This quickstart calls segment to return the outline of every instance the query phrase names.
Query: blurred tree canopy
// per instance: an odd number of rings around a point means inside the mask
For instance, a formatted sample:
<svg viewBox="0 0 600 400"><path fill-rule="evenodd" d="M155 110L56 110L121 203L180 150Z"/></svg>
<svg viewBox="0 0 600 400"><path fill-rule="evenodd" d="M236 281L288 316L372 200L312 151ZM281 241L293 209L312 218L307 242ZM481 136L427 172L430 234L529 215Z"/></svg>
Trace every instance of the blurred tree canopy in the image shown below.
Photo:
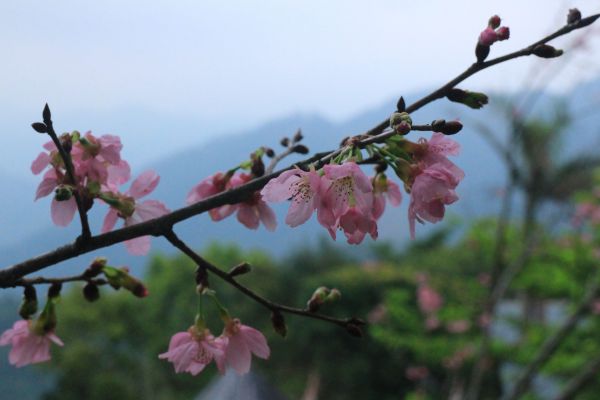
<svg viewBox="0 0 600 400"><path fill-rule="evenodd" d="M204 253L207 259L225 269L247 260L255 269L238 279L274 301L303 307L316 287L323 286L340 288L343 297L336 303L326 305L325 312L340 316L366 316L370 323L363 339L354 338L336 326L287 315L288 335L285 339L276 335L270 325L269 312L217 280L212 283L222 302L236 316L266 333L273 355L268 362L255 359L253 365L292 398L301 398L308 382L318 385L319 398L439 399L465 390L481 336L480 324L483 303L486 295L495 238L495 220L485 219L477 222L457 241L450 230L439 231L401 252L384 243L373 246L370 257L358 262L327 242L315 249L301 249L279 262L262 252L244 252L234 245L213 244ZM57 377L56 387L45 395L45 399L147 399L192 398L217 374L213 366L196 377L173 373L171 364L158 359L157 354L166 351L169 337L175 332L185 330L193 323L196 307L194 266L185 256L154 255L144 280L151 294L142 301L126 292L113 293L105 289L96 304L85 302L78 286L65 294L59 311L59 334L67 345L54 353L55 361L47 366ZM553 327L583 295L586 282L595 266L591 247L574 236L554 237L547 235L538 240L536 251L509 291L507 299L518 299L525 295L539 299L542 305L559 304L563 313L553 320L525 315L500 315L493 323L500 333L493 336L491 367L485 377L481 398L497 399L511 379L506 371L528 362ZM600 354L600 346L596 338L600 330L600 323L592 318L573 332L543 372L558 384L575 374L592 354ZM436 313L437 327L428 327L417 295L419 283L425 276L432 289L440 294L443 303ZM508 262L518 257L523 245L519 227L511 225L507 231ZM217 334L221 326L216 310L209 309L210 325ZM502 337L502 329L518 331L518 341L509 341ZM586 397L591 399L598 387L589 387Z"/></svg>

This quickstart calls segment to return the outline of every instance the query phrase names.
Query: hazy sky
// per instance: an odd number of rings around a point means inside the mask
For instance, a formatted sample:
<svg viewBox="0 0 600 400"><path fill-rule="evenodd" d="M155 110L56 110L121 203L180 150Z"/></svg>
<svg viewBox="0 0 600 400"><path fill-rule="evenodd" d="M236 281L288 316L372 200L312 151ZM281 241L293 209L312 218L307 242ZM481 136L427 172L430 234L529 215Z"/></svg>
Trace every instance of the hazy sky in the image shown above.
<svg viewBox="0 0 600 400"><path fill-rule="evenodd" d="M17 160L27 158L26 166L38 151L40 140L27 126L37 118L45 101L49 102L62 127L106 133L113 126L123 129L124 123L111 123L110 114L134 109L130 122L134 127L137 119L158 115L189 121L188 128L149 139L139 132L111 132L122 135L126 144L144 139L144 151L126 153L136 163L145 163L167 152L202 141L213 135L297 112L317 112L338 121L399 95L438 85L453 77L473 61L473 47L489 16L497 12L511 29L511 40L493 45L492 56L516 50L563 24L567 9L575 5L585 14L600 12L598 1L505 0L501 1L352 1L281 0L261 1L19 1L0 1L0 116L0 129L10 142L0 150L0 172L23 167ZM529 59L487 71L463 85L470 88L513 90L529 80ZM597 28L589 49L596 54L578 57L552 86L557 91L599 73L600 47ZM556 43L566 45L572 38Z"/></svg>

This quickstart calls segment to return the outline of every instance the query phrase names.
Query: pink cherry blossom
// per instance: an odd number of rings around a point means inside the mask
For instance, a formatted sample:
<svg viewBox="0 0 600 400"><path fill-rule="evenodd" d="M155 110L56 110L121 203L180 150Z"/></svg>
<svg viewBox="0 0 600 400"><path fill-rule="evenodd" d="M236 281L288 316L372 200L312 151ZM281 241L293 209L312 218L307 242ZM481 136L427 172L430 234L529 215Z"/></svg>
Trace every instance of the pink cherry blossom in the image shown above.
<svg viewBox="0 0 600 400"><path fill-rule="evenodd" d="M174 365L175 371L177 373L187 372L194 376L200 373L209 364L214 360L222 374L224 371L224 348L225 342L219 339L215 339L208 329L200 333L195 327L191 327L187 332L179 332L173 335L170 341L168 351L159 355L159 359L166 359Z"/></svg>
<svg viewBox="0 0 600 400"><path fill-rule="evenodd" d="M268 231L274 231L276 227L276 219L275 214L273 211L262 198L261 194L258 191L250 194L246 200L238 204L237 220L249 229L257 229L261 221ZM245 174L236 174L231 179L231 188L236 187L244 184L253 179L251 175Z"/></svg>
<svg viewBox="0 0 600 400"><path fill-rule="evenodd" d="M358 207L352 207L348 209L346 213L339 217L339 226L343 231L347 238L348 244L360 244L363 240L367 233L374 239L378 238L377 224L376 220L369 211L360 210Z"/></svg>
<svg viewBox="0 0 600 400"><path fill-rule="evenodd" d="M225 358L227 365L231 366L238 374L245 374L249 372L251 365L251 354L263 359L268 359L270 355L270 349L264 336L260 331L246 325L241 324L240 319L232 319L227 323L222 336L227 340L225 351Z"/></svg>
<svg viewBox="0 0 600 400"><path fill-rule="evenodd" d="M186 198L186 203L190 205L222 192L231 188L230 180L231 176L219 172L209 177L204 179L191 189ZM209 210L209 215L213 221L219 221L231 215L238 209L238 205L226 205Z"/></svg>
<svg viewBox="0 0 600 400"><path fill-rule="evenodd" d="M113 229L119 217L124 218L124 226L130 226L156 218L171 212L162 202L154 200L136 201L149 194L155 189L159 182L160 178L154 171L146 171L139 176L131 185L130 189L123 194L119 193L110 193L109 196L114 198L120 205L111 207L104 220L102 228L103 233L107 232ZM130 253L136 255L146 255L150 248L150 236L143 236L138 238L125 241L125 245Z"/></svg>
<svg viewBox="0 0 600 400"><path fill-rule="evenodd" d="M370 209L372 200L371 195L373 188L370 180L355 162L347 162L340 165L330 164L323 166L325 177L330 182L324 181L322 189L325 203L330 207L335 217L338 218L347 212L350 207L356 206L362 209Z"/></svg>
<svg viewBox="0 0 600 400"><path fill-rule="evenodd" d="M291 199L290 207L285 221L289 226L294 227L302 224L307 221L315 210L320 208L324 205L321 200L321 179L318 173L313 169L307 172L297 168L283 172L283 173L277 177L270 180L261 192L263 200L271 202L279 202Z"/></svg>
<svg viewBox="0 0 600 400"><path fill-rule="evenodd" d="M458 200L458 196L454 190L464 175L445 167L442 163L437 163L427 167L415 179L411 189L411 199L408 212L411 238L415 239L415 220L423 224L423 220L433 223L440 221L444 217L445 211L445 206L453 203Z"/></svg>
<svg viewBox="0 0 600 400"><path fill-rule="evenodd" d="M47 361L51 358L49 349L52 342L63 347L63 343L52 331L42 334L35 333L32 327L33 322L26 320L19 320L14 323L13 327L3 332L0 338L0 346L11 345L12 348L9 354L9 360L10 364L20 367L31 364Z"/></svg>

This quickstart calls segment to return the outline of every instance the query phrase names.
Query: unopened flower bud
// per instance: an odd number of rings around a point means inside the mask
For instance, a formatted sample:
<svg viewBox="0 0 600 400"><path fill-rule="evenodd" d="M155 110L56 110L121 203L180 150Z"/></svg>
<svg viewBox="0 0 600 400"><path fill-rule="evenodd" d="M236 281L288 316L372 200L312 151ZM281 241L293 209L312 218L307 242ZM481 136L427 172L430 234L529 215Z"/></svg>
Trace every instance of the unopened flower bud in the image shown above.
<svg viewBox="0 0 600 400"><path fill-rule="evenodd" d="M252 161L251 172L255 177L259 177L264 175L265 171L265 167L261 157L255 157Z"/></svg>
<svg viewBox="0 0 600 400"><path fill-rule="evenodd" d="M104 257L97 257L92 263L84 272L84 276L87 278L91 278L95 277L101 273L103 268L107 263L107 259Z"/></svg>
<svg viewBox="0 0 600 400"><path fill-rule="evenodd" d="M286 337L287 333L287 327L285 323L285 320L281 312L280 312L276 310L271 313L271 319L272 325L276 333L283 337Z"/></svg>
<svg viewBox="0 0 600 400"><path fill-rule="evenodd" d="M289 138L285 137L281 139L280 144L284 147L288 147L289 143Z"/></svg>
<svg viewBox="0 0 600 400"><path fill-rule="evenodd" d="M561 56L563 54L563 50L557 49L552 46L546 44L542 44L537 46L533 49L533 54L539 57L544 58L553 58Z"/></svg>
<svg viewBox="0 0 600 400"><path fill-rule="evenodd" d="M504 26L497 29L496 34L497 32L497 37L499 41L508 40L510 36L510 31L509 27Z"/></svg>
<svg viewBox="0 0 600 400"><path fill-rule="evenodd" d="M386 171L388 166L387 163L383 162L380 162L375 165L375 170L377 174L380 174Z"/></svg>
<svg viewBox="0 0 600 400"><path fill-rule="evenodd" d="M400 113L405 111L406 107L405 101L403 97L401 96L398 101L397 104L397 111L400 112Z"/></svg>
<svg viewBox="0 0 600 400"><path fill-rule="evenodd" d="M84 286L83 291L83 295L86 300L90 302L93 302L99 299L100 295L99 289L97 285L91 282L89 282Z"/></svg>
<svg viewBox="0 0 600 400"><path fill-rule="evenodd" d="M439 132L440 132L446 135L453 135L461 131L463 127L462 123L458 121L449 121L444 124L443 130L442 128Z"/></svg>
<svg viewBox="0 0 600 400"><path fill-rule="evenodd" d="M576 8L569 9L569 10L567 18L567 24L572 24L576 23L580 21L582 17L581 12Z"/></svg>
<svg viewBox="0 0 600 400"><path fill-rule="evenodd" d="M299 128L293 137L293 142L296 143L302 141L304 137L300 129Z"/></svg>
<svg viewBox="0 0 600 400"><path fill-rule="evenodd" d="M300 144L297 144L293 146L293 152L301 154L308 154L309 152L309 148L304 145Z"/></svg>
<svg viewBox="0 0 600 400"><path fill-rule="evenodd" d="M314 312L318 311L321 305L325 303L326 298L330 291L327 287L322 286L322 287L317 288L307 303L307 307L310 312Z"/></svg>
<svg viewBox="0 0 600 400"><path fill-rule="evenodd" d="M349 334L355 337L361 338L365 335L364 334L361 328L357 325L353 323L350 323L346 324L346 329Z"/></svg>
<svg viewBox="0 0 600 400"><path fill-rule="evenodd" d="M485 28L480 34L478 41L478 42L481 46L485 46L489 47L490 46L498 40L498 36L497 32L493 29L489 27Z"/></svg>
<svg viewBox="0 0 600 400"><path fill-rule="evenodd" d="M399 135L405 135L411 131L412 127L412 120L409 114L405 112L394 112L390 117L390 127L396 131Z"/></svg>
<svg viewBox="0 0 600 400"><path fill-rule="evenodd" d="M21 305L19 309L19 315L24 319L28 319L37 312L38 303L37 298L37 294L35 289L33 285L28 285L24 287L23 297Z"/></svg>
<svg viewBox="0 0 600 400"><path fill-rule="evenodd" d="M67 185L59 185L55 190L55 199L58 201L66 201L72 198L73 192L71 186Z"/></svg>
<svg viewBox="0 0 600 400"><path fill-rule="evenodd" d="M436 132L441 132L442 128L443 130L446 123L447 122L443 119L439 119L432 121L431 126L433 131Z"/></svg>
<svg viewBox="0 0 600 400"><path fill-rule="evenodd" d="M39 133L47 133L48 131L47 127L44 123L38 122L34 122L36 123L32 123L31 125L34 130Z"/></svg>
<svg viewBox="0 0 600 400"><path fill-rule="evenodd" d="M334 288L333 290L332 288L325 300L325 302L334 302L339 300L340 298L341 300L341 293L338 289Z"/></svg>
<svg viewBox="0 0 600 400"><path fill-rule="evenodd" d="M130 275L126 267L119 269L105 265L102 270L109 283L113 288L118 289L122 287L129 291L137 297L146 297L149 293L147 289L142 282Z"/></svg>
<svg viewBox="0 0 600 400"><path fill-rule="evenodd" d="M456 102L467 105L469 107L474 109L478 109L482 107L488 103L488 97L483 93L477 92L473 92L456 88L450 90L446 97L451 101Z"/></svg>
<svg viewBox="0 0 600 400"><path fill-rule="evenodd" d="M268 147L263 147L264 152L267 157L272 158L276 155L275 154L274 150Z"/></svg>
<svg viewBox="0 0 600 400"><path fill-rule="evenodd" d="M246 262L244 262L232 268L228 273L230 277L233 277L245 274L249 272L251 272L251 265Z"/></svg>
<svg viewBox="0 0 600 400"><path fill-rule="evenodd" d="M48 290L47 297L50 299L56 298L60 296L60 294L62 287L62 283L55 283L51 284Z"/></svg>
<svg viewBox="0 0 600 400"><path fill-rule="evenodd" d="M501 18L497 15L495 15L491 17L488 22L488 26L493 29L495 29L499 27L501 22Z"/></svg>

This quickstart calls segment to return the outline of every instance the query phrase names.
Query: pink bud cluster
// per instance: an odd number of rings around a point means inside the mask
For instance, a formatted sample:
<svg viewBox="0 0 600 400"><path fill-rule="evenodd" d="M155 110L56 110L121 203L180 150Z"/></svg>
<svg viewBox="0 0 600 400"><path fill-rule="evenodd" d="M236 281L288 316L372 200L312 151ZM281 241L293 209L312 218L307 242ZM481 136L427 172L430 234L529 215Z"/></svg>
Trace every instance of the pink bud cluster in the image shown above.
<svg viewBox="0 0 600 400"><path fill-rule="evenodd" d="M220 373L224 373L227 367L231 367L239 374L246 374L250 371L252 354L263 359L268 359L270 355L270 349L264 336L260 331L243 324L237 319L229 319L221 335L216 337L207 329L192 326L186 332L179 332L172 336L169 345L168 351L159 355L159 359L166 359L173 364L176 373L187 372L193 375L197 375L209 364L214 360Z"/></svg>
<svg viewBox="0 0 600 400"><path fill-rule="evenodd" d="M161 202L150 200L139 202L137 200L153 191L159 181L158 175L151 171L145 172L133 182L130 189L122 194L118 188L130 180L130 168L128 163L121 158L122 145L119 137L112 135L94 136L90 131L82 136L77 132L60 136L61 144L70 156L74 172L74 182L70 179L65 163L54 143L50 141L44 145L45 152L40 153L31 166L31 171L36 175L46 170L36 192L36 200L55 192L51 207L51 216L54 223L59 226L68 226L77 210L77 205L72 193L78 192L86 212L92 207L95 199L100 199L109 205L110 210L105 220L102 231L106 232L114 226L118 218L123 218L125 227L164 215L170 211ZM130 253L142 255L149 251L149 237L144 237L125 242Z"/></svg>
<svg viewBox="0 0 600 400"><path fill-rule="evenodd" d="M483 46L490 46L497 41L501 41L509 39L510 33L509 28L505 26L500 27L501 20L499 16L495 15L490 18L488 23L488 27L482 31L479 37L479 44Z"/></svg>

